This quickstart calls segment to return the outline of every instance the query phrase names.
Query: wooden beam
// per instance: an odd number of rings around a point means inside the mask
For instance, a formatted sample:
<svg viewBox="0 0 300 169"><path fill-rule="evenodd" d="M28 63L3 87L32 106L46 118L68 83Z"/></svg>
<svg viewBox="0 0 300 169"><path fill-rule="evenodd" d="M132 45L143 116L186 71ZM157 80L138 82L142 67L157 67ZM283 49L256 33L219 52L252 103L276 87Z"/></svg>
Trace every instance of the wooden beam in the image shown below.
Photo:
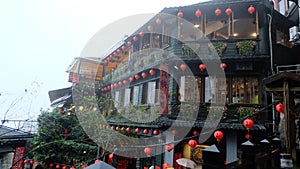
<svg viewBox="0 0 300 169"><path fill-rule="evenodd" d="M266 87L266 91L273 92L283 92L284 91L283 87ZM300 87L290 87L290 90L288 91L300 91Z"/></svg>
<svg viewBox="0 0 300 169"><path fill-rule="evenodd" d="M289 87L289 83L286 81L284 81L283 86L284 91L283 92L284 110L284 125L286 132L286 149L287 153L291 154L292 153L291 138L292 138L291 135L291 127L290 123L292 122L291 119L290 107L288 106L290 105L289 98L290 98L289 95L290 92Z"/></svg>

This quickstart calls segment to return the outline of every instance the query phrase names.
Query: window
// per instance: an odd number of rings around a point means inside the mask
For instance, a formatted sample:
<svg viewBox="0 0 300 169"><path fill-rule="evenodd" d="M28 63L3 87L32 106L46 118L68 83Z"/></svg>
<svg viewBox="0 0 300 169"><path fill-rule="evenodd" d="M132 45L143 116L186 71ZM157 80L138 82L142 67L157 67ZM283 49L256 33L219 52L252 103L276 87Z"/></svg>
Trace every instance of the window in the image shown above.
<svg viewBox="0 0 300 169"><path fill-rule="evenodd" d="M209 77L205 77L205 102L222 103L226 98L226 102L228 102L227 96L228 86L226 80L227 80L226 78L222 78L215 76L207 76Z"/></svg>
<svg viewBox="0 0 300 169"><path fill-rule="evenodd" d="M140 98L139 100L139 94L140 86L134 86L133 89L133 101L132 99L133 103L132 101L133 105L137 105L141 102L139 102Z"/></svg>
<svg viewBox="0 0 300 169"><path fill-rule="evenodd" d="M155 100L156 96L156 82L154 81L152 82L148 82L148 86L147 99L147 103L150 104L155 104L156 98Z"/></svg>
<svg viewBox="0 0 300 169"><path fill-rule="evenodd" d="M131 89L130 88L126 88L124 94L124 106L128 106L130 103L130 97Z"/></svg>
<svg viewBox="0 0 300 169"><path fill-rule="evenodd" d="M253 77L233 77L232 80L232 103L246 103L257 104L259 103L258 90L259 86L258 85L258 79Z"/></svg>
<svg viewBox="0 0 300 169"><path fill-rule="evenodd" d="M219 40L228 39L233 36L235 38L257 38L258 32L258 23L256 18L256 14L246 16L242 13L236 13L230 17L230 20L228 17L224 17L220 16L218 18L212 17L214 18L207 18L207 21L205 29L205 35L211 39L215 39Z"/></svg>
<svg viewBox="0 0 300 169"><path fill-rule="evenodd" d="M120 91L116 91L115 94L115 99L114 100L115 106L117 109L120 105Z"/></svg>
<svg viewBox="0 0 300 169"><path fill-rule="evenodd" d="M188 76L181 76L180 81L180 101L185 101L190 102L194 101L199 101L199 100L201 93L201 79L200 77Z"/></svg>

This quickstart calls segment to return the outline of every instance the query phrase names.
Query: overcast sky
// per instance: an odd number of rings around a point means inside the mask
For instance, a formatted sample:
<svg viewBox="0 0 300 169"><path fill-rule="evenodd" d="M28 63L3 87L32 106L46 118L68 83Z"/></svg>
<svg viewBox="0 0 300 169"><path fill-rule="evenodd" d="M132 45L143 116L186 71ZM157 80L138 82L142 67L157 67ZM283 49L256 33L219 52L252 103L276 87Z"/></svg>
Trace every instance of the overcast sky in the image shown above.
<svg viewBox="0 0 300 169"><path fill-rule="evenodd" d="M74 58L79 56L84 46L91 37L102 28L111 23L121 18L136 14L151 13L157 13L165 7L183 6L200 2L201 0L133 0L126 1L118 0L110 0L106 1L96 0L2 0L0 3L0 54L1 58L0 65L0 76L1 80L0 91L0 119L18 120L19 119L35 119L40 112L41 108L45 109L50 108L50 103L48 95L48 90L54 90L71 86L67 81L69 76L65 71Z"/></svg>

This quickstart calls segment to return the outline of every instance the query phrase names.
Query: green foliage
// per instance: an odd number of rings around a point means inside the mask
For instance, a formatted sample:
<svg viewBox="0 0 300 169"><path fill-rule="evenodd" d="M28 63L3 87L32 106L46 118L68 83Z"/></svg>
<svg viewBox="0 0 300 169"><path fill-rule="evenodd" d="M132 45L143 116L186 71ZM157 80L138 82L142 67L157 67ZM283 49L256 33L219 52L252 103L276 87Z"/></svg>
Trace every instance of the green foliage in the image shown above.
<svg viewBox="0 0 300 169"><path fill-rule="evenodd" d="M94 160L97 154L97 146L90 140L81 127L78 120L74 114L69 116L58 112L58 109L55 109L51 112L43 112L39 115L38 120L38 132L31 144L32 149L36 149L33 152L34 159L43 162L56 164L69 165L67 166L75 165L79 165L90 162L92 160ZM69 134L63 134L67 130Z"/></svg>
<svg viewBox="0 0 300 169"><path fill-rule="evenodd" d="M236 44L238 51L239 54L245 56L252 56L254 54L254 50L256 45L256 42L251 40L247 40L249 41L241 41L236 43Z"/></svg>
<svg viewBox="0 0 300 169"><path fill-rule="evenodd" d="M212 42L212 43L207 45L209 45L209 50L214 53L213 54L213 55L222 56L225 50L226 50L227 44L223 42ZM214 50L215 48L215 52L212 51L214 51Z"/></svg>

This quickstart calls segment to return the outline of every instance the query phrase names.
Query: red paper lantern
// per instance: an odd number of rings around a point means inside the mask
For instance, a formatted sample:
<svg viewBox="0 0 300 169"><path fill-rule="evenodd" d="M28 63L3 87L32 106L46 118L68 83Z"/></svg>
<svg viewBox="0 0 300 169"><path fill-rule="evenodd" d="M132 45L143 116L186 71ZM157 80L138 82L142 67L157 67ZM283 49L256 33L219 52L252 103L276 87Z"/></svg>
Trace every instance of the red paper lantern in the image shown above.
<svg viewBox="0 0 300 169"><path fill-rule="evenodd" d="M109 155L109 159L112 160L114 156L114 154L112 153L110 154Z"/></svg>
<svg viewBox="0 0 300 169"><path fill-rule="evenodd" d="M58 163L56 166L56 169L59 169L60 167L60 165Z"/></svg>
<svg viewBox="0 0 300 169"><path fill-rule="evenodd" d="M183 14L180 10L177 14L178 17L182 18L183 16Z"/></svg>
<svg viewBox="0 0 300 169"><path fill-rule="evenodd" d="M154 75L155 73L156 72L152 69L149 71L150 75Z"/></svg>
<svg viewBox="0 0 300 169"><path fill-rule="evenodd" d="M73 165L70 169L76 169Z"/></svg>
<svg viewBox="0 0 300 169"><path fill-rule="evenodd" d="M113 55L117 55L117 52L114 52Z"/></svg>
<svg viewBox="0 0 300 169"><path fill-rule="evenodd" d="M134 78L133 77L129 77L129 81L132 82L134 81Z"/></svg>
<svg viewBox="0 0 300 169"><path fill-rule="evenodd" d="M173 131L172 129L172 133L174 136L177 135L177 130L174 129Z"/></svg>
<svg viewBox="0 0 300 169"><path fill-rule="evenodd" d="M249 130L253 127L254 123L252 119L248 118L243 121L243 125L245 126L247 130Z"/></svg>
<svg viewBox="0 0 300 169"><path fill-rule="evenodd" d="M127 132L131 132L131 128L129 127L127 127L126 130Z"/></svg>
<svg viewBox="0 0 300 169"><path fill-rule="evenodd" d="M198 17L199 17L203 14L202 13L198 8L195 12L195 16Z"/></svg>
<svg viewBox="0 0 300 169"><path fill-rule="evenodd" d="M170 168L170 164L169 163L165 163L161 166L163 166L163 169L165 169Z"/></svg>
<svg viewBox="0 0 300 169"><path fill-rule="evenodd" d="M245 135L245 137L247 140L251 139L252 136L248 133Z"/></svg>
<svg viewBox="0 0 300 169"><path fill-rule="evenodd" d="M122 85L122 81L119 81L118 84L120 87Z"/></svg>
<svg viewBox="0 0 300 169"><path fill-rule="evenodd" d="M215 15L217 15L217 16L221 14L221 11L218 7L215 11Z"/></svg>
<svg viewBox="0 0 300 169"><path fill-rule="evenodd" d="M67 166L63 166L62 169L67 169Z"/></svg>
<svg viewBox="0 0 300 169"><path fill-rule="evenodd" d="M152 149L148 147L147 146L144 150L144 152L147 156L151 155Z"/></svg>
<svg viewBox="0 0 300 169"><path fill-rule="evenodd" d="M141 31L139 34L140 37L143 37L144 35L143 31L142 33Z"/></svg>
<svg viewBox="0 0 300 169"><path fill-rule="evenodd" d="M148 31L152 32L153 31L153 27L150 25L147 27Z"/></svg>
<svg viewBox="0 0 300 169"><path fill-rule="evenodd" d="M27 158L25 161L24 159L24 163L27 164L28 162Z"/></svg>
<svg viewBox="0 0 300 169"><path fill-rule="evenodd" d="M125 127L122 127L121 130L124 131L126 130Z"/></svg>
<svg viewBox="0 0 300 169"><path fill-rule="evenodd" d="M114 83L114 87L118 87L118 84L116 83Z"/></svg>
<svg viewBox="0 0 300 169"><path fill-rule="evenodd" d="M161 23L161 19L159 18L156 19L156 24L160 25Z"/></svg>
<svg viewBox="0 0 300 169"><path fill-rule="evenodd" d="M110 55L109 58L110 59L114 56L112 55Z"/></svg>
<svg viewBox="0 0 300 169"><path fill-rule="evenodd" d="M231 8L227 8L225 11L226 14L228 15L232 14L232 9Z"/></svg>
<svg viewBox="0 0 300 169"><path fill-rule="evenodd" d="M111 126L111 129L114 130L115 130L115 126Z"/></svg>
<svg viewBox="0 0 300 169"><path fill-rule="evenodd" d="M51 168L55 165L52 163L50 163L49 166Z"/></svg>
<svg viewBox="0 0 300 169"><path fill-rule="evenodd" d="M138 128L136 128L135 131L137 134L140 133L140 129Z"/></svg>
<svg viewBox="0 0 300 169"><path fill-rule="evenodd" d="M197 141L193 139L191 139L191 141L190 139L188 143L191 148L193 148L197 145Z"/></svg>
<svg viewBox="0 0 300 169"><path fill-rule="evenodd" d="M123 84L127 85L126 84L129 82L127 80L123 80Z"/></svg>
<svg viewBox="0 0 300 169"><path fill-rule="evenodd" d="M136 37L135 35L133 38L134 41L137 41L138 39L137 35Z"/></svg>
<svg viewBox="0 0 300 169"><path fill-rule="evenodd" d="M200 64L199 67L200 70L202 71L206 69L206 66L204 64Z"/></svg>
<svg viewBox="0 0 300 169"><path fill-rule="evenodd" d="M143 78L146 78L147 76L148 75L144 72L141 74Z"/></svg>
<svg viewBox="0 0 300 169"><path fill-rule="evenodd" d="M81 168L87 168L88 167L87 164L84 164L84 166L83 164Z"/></svg>
<svg viewBox="0 0 300 169"><path fill-rule="evenodd" d="M136 78L138 80L140 77L137 73L135 76L135 80Z"/></svg>
<svg viewBox="0 0 300 169"><path fill-rule="evenodd" d="M284 113L284 104L282 103L278 103L275 108L276 108L276 111L280 113Z"/></svg>
<svg viewBox="0 0 300 169"><path fill-rule="evenodd" d="M143 132L145 134L149 134L149 130L148 129L144 129Z"/></svg>
<svg viewBox="0 0 300 169"><path fill-rule="evenodd" d="M255 13L255 9L252 5L248 8L248 11L251 15L254 11Z"/></svg>
<svg viewBox="0 0 300 169"><path fill-rule="evenodd" d="M218 130L214 132L214 137L218 140L216 141L220 141L223 137L224 135L222 131Z"/></svg>
<svg viewBox="0 0 300 169"><path fill-rule="evenodd" d="M123 45L121 48L123 51L126 50L126 46Z"/></svg>
<svg viewBox="0 0 300 169"><path fill-rule="evenodd" d="M186 70L187 66L185 64L181 64L180 67L181 70L184 71Z"/></svg>
<svg viewBox="0 0 300 169"><path fill-rule="evenodd" d="M131 46L133 44L131 43L133 42L129 41L128 40L127 45Z"/></svg>
<svg viewBox="0 0 300 169"><path fill-rule="evenodd" d="M116 127L116 131L119 131L121 129L118 127Z"/></svg>
<svg viewBox="0 0 300 169"><path fill-rule="evenodd" d="M117 49L117 53L121 53L121 50L119 49Z"/></svg>
<svg viewBox="0 0 300 169"><path fill-rule="evenodd" d="M174 149L173 148L172 144L167 144L165 147L166 151L170 152Z"/></svg>
<svg viewBox="0 0 300 169"><path fill-rule="evenodd" d="M227 66L226 63L221 63L220 66L220 68L224 70Z"/></svg>
<svg viewBox="0 0 300 169"><path fill-rule="evenodd" d="M153 132L154 135L159 135L159 130L155 129Z"/></svg>
<svg viewBox="0 0 300 169"><path fill-rule="evenodd" d="M198 135L200 133L198 131L194 130L193 133L194 136Z"/></svg>

